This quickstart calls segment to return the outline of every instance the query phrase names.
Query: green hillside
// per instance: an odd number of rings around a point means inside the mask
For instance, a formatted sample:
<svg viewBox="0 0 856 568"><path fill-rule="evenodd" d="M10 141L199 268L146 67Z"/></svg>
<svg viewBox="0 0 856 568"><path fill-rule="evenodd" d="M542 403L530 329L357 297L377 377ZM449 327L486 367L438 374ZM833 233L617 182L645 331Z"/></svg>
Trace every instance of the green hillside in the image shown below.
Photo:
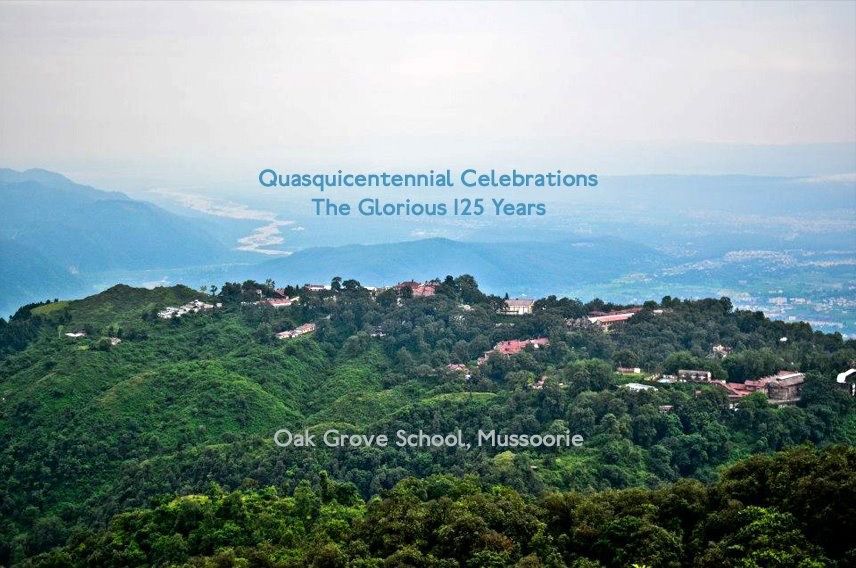
<svg viewBox="0 0 856 568"><path fill-rule="evenodd" d="M566 320L618 306L551 298L538 302L534 315L508 318L495 312L503 300L482 294L471 277L439 281L433 298L413 298L390 291L375 294L346 279L325 292L286 289L301 300L287 309L254 304L273 289L253 282L225 285L216 298L181 286L145 290L120 285L83 300L27 306L0 327L0 544L0 564L17 564L60 545L78 563L89 556L74 543L94 551L106 545L93 531L104 529L115 515L138 507L154 508L159 519L177 507L199 507L200 516L222 499L253 501L265 516L252 531L239 521L204 546L197 540L171 544L171 532L137 545L122 535L121 556L85 561L96 565L183 562L190 556L245 554L274 529L277 565L299 566L305 553L328 543L344 548L358 519L378 512L370 498L398 487L416 487L406 478L477 476L450 499L484 499L462 523L486 523L490 502L512 489L532 504L554 491L590 492L636 488L651 490L687 477L713 484L736 459L801 445L853 444L854 402L835 386L835 374L856 359L855 342L814 332L807 325L769 321L758 313L734 311L728 299L652 302L623 326L610 332L566 325ZM277 448L272 433L281 428L321 435L333 427L347 434L462 432L471 439L479 429L531 434L573 432L586 438L582 448L475 447L470 449L420 447ZM691 366L737 382L788 367L807 373L802 399L797 406L774 408L758 393L731 410L721 388L688 384L661 385L647 392L630 392L613 370L617 364L642 366L641 382L653 374ZM320 508L324 531L316 548L295 544L316 530L290 518L308 483L316 487L327 476L348 500ZM414 541L413 549L470 565L513 565L537 550L508 534L508 554L485 564ZM549 337L550 346L476 364L476 359L501 340ZM164 320L156 312L196 299L223 306ZM308 322L316 323L317 331L291 340L277 340L273 334ZM213 482L238 496L175 499L176 495L207 494ZM109 531L131 530L126 523L149 511L116 517ZM360 535L378 559L396 551ZM711 347L722 342L735 350L723 361L710 356ZM826 547L806 557L842 559L844 552ZM471 378L447 369L449 362L469 365ZM671 558L651 566L680 565L686 558ZM187 540L194 529L188 525L177 533ZM392 559L386 565L412 565Z"/></svg>
<svg viewBox="0 0 856 568"><path fill-rule="evenodd" d="M804 449L743 461L725 471L719 483L706 485L688 479L653 490L631 489L590 493L549 493L537 499L501 485L484 485L475 477L432 476L423 480L406 479L382 497L363 502L349 484L340 484L322 475L316 489L304 482L290 492L272 486L262 491L245 489L230 493L213 484L205 493L161 500L150 507L118 515L106 530L81 535L65 548L35 558L32 566L169 566L261 566L304 567L559 566L623 568L629 566L695 566L701 568L780 566L801 568L849 565L856 498L856 450L838 446L821 452Z"/></svg>

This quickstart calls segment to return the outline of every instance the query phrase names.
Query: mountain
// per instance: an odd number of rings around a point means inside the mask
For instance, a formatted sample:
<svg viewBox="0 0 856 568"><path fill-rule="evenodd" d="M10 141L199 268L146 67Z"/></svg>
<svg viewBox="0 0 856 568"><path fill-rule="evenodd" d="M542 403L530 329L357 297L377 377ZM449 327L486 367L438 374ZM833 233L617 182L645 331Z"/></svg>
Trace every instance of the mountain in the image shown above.
<svg viewBox="0 0 856 568"><path fill-rule="evenodd" d="M4 212L4 224L0 236L30 246L48 258L72 271L87 272L110 269L178 266L191 262L220 257L225 247L213 234L202 229L190 219L170 213L152 204L131 199L121 193L107 192L76 184L58 174L37 170L15 173L5 169L0 176L0 206Z"/></svg>
<svg viewBox="0 0 856 568"><path fill-rule="evenodd" d="M57 263L50 260L31 247L8 239L0 239L0 288L3 300L0 313L10 312L17 308L15 302L20 303L28 299L43 299L77 293L82 289L82 283L79 278ZM3 302L10 302L6 306Z"/></svg>
<svg viewBox="0 0 856 568"><path fill-rule="evenodd" d="M104 191L78 184L59 174L42 170L16 171L3 168L0 172L0 209L3 213L3 222L0 226L0 256L4 261L0 273L0 311L9 313L18 305L57 294L80 294L84 289L82 285L96 273L111 270L138 270L187 266L222 262L231 257L230 245L220 239L210 220L195 219L168 212L152 204L132 199L121 193Z"/></svg>
<svg viewBox="0 0 856 568"><path fill-rule="evenodd" d="M368 285L388 284L411 278L426 279L449 274L470 273L477 278L485 290L495 293L504 293L538 295L571 288L575 285L609 281L639 269L655 267L662 257L655 251L638 243L604 237L547 242L472 243L437 238L386 244L309 248L288 256L263 263L256 268L254 274L261 279L271 277L282 282L328 281L334 276L346 274Z"/></svg>
<svg viewBox="0 0 856 568"><path fill-rule="evenodd" d="M41 566L140 566L183 565L346 566L344 562L312 563L313 545L344 537L354 517L329 508L333 500L355 506L356 517L381 514L385 520L362 525L411 536L430 553L426 530L439 530L438 544L454 533L469 552L470 535L508 552L515 548L486 528L481 515L519 535L523 525L503 511L507 485L533 504L557 492L578 491L564 503L595 515L599 529L620 539L629 531L644 544L664 532L638 525L652 520L653 509L639 500L642 491L656 491L671 531L677 517L690 524L657 545L671 554L682 547L682 535L699 535L699 545L718 539L723 526L744 526L685 501L715 503L736 514L735 501L700 495L701 482L724 481L745 504L763 505L772 498L795 513L813 511L836 522L787 527L786 539L774 545L791 551L798 528L844 566L851 535L852 503L852 458L837 453L834 483L785 482L780 474L761 475L756 461L740 484L721 471L736 459L809 443L854 445L856 401L837 385L835 376L856 354L854 342L814 331L807 324L772 321L757 313L733 310L728 300L656 301L607 334L595 327L567 327L564 320L604 308L603 303L544 302L532 316L503 316L470 278L457 277L429 298L377 296L363 288L300 293L300 301L282 308L252 303L261 289L249 283L215 298L183 286L142 289L119 284L86 299L48 303L22 310L11 322L0 322L0 530L0 566L32 566L26 558L64 546L88 561L59 556ZM734 382L792 368L807 374L798 406L771 406L762 392L750 395L733 411L723 389L715 384L655 383L652 374L675 372L677 368L703 369ZM583 447L534 447L488 443L470 448L395 445L396 432L442 434L459 431L470 441L480 429L506 434L580 434ZM523 553L560 542L568 560L552 566L687 566L691 562L654 562L631 545L620 563L573 564L569 544L601 561L612 549L586 552L584 540L543 536L540 524L526 523ZM446 529L457 509L450 501L430 508L443 518L422 529L427 517L402 490L420 488L421 500L439 498L460 483L466 494L484 486L485 496L465 499L475 510ZM244 553L240 546L261 543L285 562L192 562L184 557ZM614 526L611 508L585 506L578 498L595 490L630 488L619 507L614 490L605 497L633 518ZM476 363L483 353L502 341L549 337L549 345ZM196 299L223 305L169 319L154 317L152 312ZM277 447L274 431L311 432L317 446ZM382 559L351 566L431 566L383 559L391 554L378 536L370 553ZM434 566L547 566L517 561L442 562ZM261 492L272 516L239 495L218 503L232 490ZM804 499L824 495L833 509L794 502L789 489L798 484ZM315 332L289 340L276 340L276 332L315 322ZM331 448L321 440L331 428L356 439ZM360 436L389 435L389 445L359 446ZM562 515L552 517L563 532L586 523ZM717 343L734 348L725 360L708 356ZM622 362L645 370L628 377L613 371ZM109 526L122 535L84 544ZM393 494L407 499L387 509L378 501ZM761 525L778 534L781 524L761 524L746 529L754 539ZM802 459L786 467L802 478L807 470ZM653 388L636 393L624 384L644 381ZM448 363L467 364L469 376L448 370ZM677 481L680 499L659 491ZM692 528L709 517L710 533ZM308 483L324 496L317 506ZM837 566L831 562L782 565ZM142 507L161 508L151 517Z"/></svg>
<svg viewBox="0 0 856 568"><path fill-rule="evenodd" d="M106 192L87 186L75 183L61 174L47 170L36 168L30 169L23 171L18 171L6 168L0 168L0 183L5 184L28 182L33 182L59 190L64 190L71 193L95 199L108 194L114 197L127 199L127 197L118 192Z"/></svg>

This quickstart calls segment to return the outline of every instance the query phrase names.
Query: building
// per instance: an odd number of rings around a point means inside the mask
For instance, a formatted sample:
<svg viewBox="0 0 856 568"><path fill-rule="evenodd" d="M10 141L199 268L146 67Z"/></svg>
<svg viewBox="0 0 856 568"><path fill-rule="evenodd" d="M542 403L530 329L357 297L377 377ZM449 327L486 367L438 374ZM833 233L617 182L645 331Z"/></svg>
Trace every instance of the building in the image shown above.
<svg viewBox="0 0 856 568"><path fill-rule="evenodd" d="M299 302L299 297L288 298L287 296L283 298L270 298L265 300L260 303L266 304L272 307L278 308L285 307L289 307L294 304Z"/></svg>
<svg viewBox="0 0 856 568"><path fill-rule="evenodd" d="M601 327L595 323L590 321L588 317L583 317L581 318L571 318L565 320L565 326L570 329L575 330L592 330Z"/></svg>
<svg viewBox="0 0 856 568"><path fill-rule="evenodd" d="M781 370L776 374L752 380L748 380L743 383L733 383L722 381L711 381L725 390L729 400L732 404L736 404L742 398L756 392L764 392L770 404L782 406L794 404L800 400L805 377L803 373L793 371Z"/></svg>
<svg viewBox="0 0 856 568"><path fill-rule="evenodd" d="M433 296L436 292L437 287L435 284L428 283L415 287L417 288L412 289L413 297L428 297Z"/></svg>
<svg viewBox="0 0 856 568"><path fill-rule="evenodd" d="M317 327L315 323L306 323L294 329L290 330L283 331L276 334L277 339L290 339L316 331Z"/></svg>
<svg viewBox="0 0 856 568"><path fill-rule="evenodd" d="M65 333L65 336L70 338L75 339L86 337L86 333L82 332L68 332L70 333Z"/></svg>
<svg viewBox="0 0 856 568"><path fill-rule="evenodd" d="M631 382L620 386L632 392L652 391L656 391L658 389L653 386L640 383Z"/></svg>
<svg viewBox="0 0 856 568"><path fill-rule="evenodd" d="M398 284L393 288L400 293L405 289L410 289L413 297L428 297L433 296L436 292L437 284L433 282L427 282L423 284L415 281L406 281Z"/></svg>
<svg viewBox="0 0 856 568"><path fill-rule="evenodd" d="M600 327L605 331L609 331L614 325L621 324L627 321L642 310L640 306L626 309L607 312L591 312L587 319L591 323Z"/></svg>
<svg viewBox="0 0 856 568"><path fill-rule="evenodd" d="M777 404L781 405L788 404L793 404L797 402L801 399L802 390L805 379L805 375L801 373L791 373L786 377L779 378L766 384L766 393L771 404Z"/></svg>
<svg viewBox="0 0 856 568"><path fill-rule="evenodd" d="M318 284L307 283L302 287L306 290L310 292L319 292L332 289L330 285Z"/></svg>
<svg viewBox="0 0 856 568"><path fill-rule="evenodd" d="M222 307L222 303L211 304L203 302L199 300L194 300L178 307L169 306L158 312L157 316L162 319L168 319L177 318L190 313L196 313Z"/></svg>
<svg viewBox="0 0 856 568"><path fill-rule="evenodd" d="M838 386L852 397L856 397L856 369L852 368L837 375L837 382Z"/></svg>
<svg viewBox="0 0 856 568"><path fill-rule="evenodd" d="M766 392L771 403L778 404L786 404L795 402L800 399L803 384L805 379L805 375L799 372L782 370L773 375L753 380L747 380L744 384L757 391L761 390Z"/></svg>
<svg viewBox="0 0 856 568"><path fill-rule="evenodd" d="M494 348L494 351L504 355L511 355L519 353L527 347L531 345L536 349L550 345L549 344L549 339L545 337L525 340L512 340L499 342Z"/></svg>
<svg viewBox="0 0 856 568"><path fill-rule="evenodd" d="M691 382L709 382L712 378L711 372L702 370L677 370L677 380Z"/></svg>
<svg viewBox="0 0 856 568"><path fill-rule="evenodd" d="M724 359L732 352L731 348L721 344L719 344L712 347L712 355L716 358Z"/></svg>
<svg viewBox="0 0 856 568"><path fill-rule="evenodd" d="M756 391L754 389L742 383L728 383L724 381L718 380L711 383L725 390L729 402L732 407L741 399Z"/></svg>
<svg viewBox="0 0 856 568"><path fill-rule="evenodd" d="M625 375L636 374L641 374L641 368L637 367L630 368L626 367L618 367L616 370L617 373Z"/></svg>
<svg viewBox="0 0 856 568"><path fill-rule="evenodd" d="M517 298L513 299L506 299L501 313L505 315L513 315L515 316L531 314L533 310L534 300L530 299L524 299Z"/></svg>
<svg viewBox="0 0 856 568"><path fill-rule="evenodd" d="M517 354L523 351L527 346L532 346L535 350L549 345L549 339L545 337L538 338L525 340L516 340L502 341L495 345L493 349L485 352L477 361L478 365L484 364L493 353L505 356L509 356Z"/></svg>
<svg viewBox="0 0 856 568"><path fill-rule="evenodd" d="M450 372L463 375L465 380L469 380L472 376L467 366L463 364L447 364L446 369Z"/></svg>

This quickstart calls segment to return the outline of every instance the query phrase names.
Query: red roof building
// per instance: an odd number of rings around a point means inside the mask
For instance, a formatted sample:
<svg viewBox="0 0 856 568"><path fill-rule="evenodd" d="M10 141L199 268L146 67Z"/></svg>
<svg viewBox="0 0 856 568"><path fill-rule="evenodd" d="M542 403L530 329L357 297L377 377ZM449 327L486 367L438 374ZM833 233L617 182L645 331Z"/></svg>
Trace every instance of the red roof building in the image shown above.
<svg viewBox="0 0 856 568"><path fill-rule="evenodd" d="M517 354L521 352L527 347L531 345L533 348L538 349L549 345L549 339L545 337L525 340L510 340L497 343L493 349L484 353L477 361L479 365L483 364L491 354L496 353L505 356L509 356Z"/></svg>
<svg viewBox="0 0 856 568"><path fill-rule="evenodd" d="M429 297L434 295L436 291L437 285L429 282L423 284L413 281L406 281L398 284L394 287L399 292L406 288L410 289L413 297Z"/></svg>
<svg viewBox="0 0 856 568"><path fill-rule="evenodd" d="M712 383L725 389L730 402L735 403L744 397L755 392L764 392L771 404L780 405L792 404L799 401L805 377L803 373L782 370L773 375L752 380L748 380L743 383L733 383L722 381L712 381Z"/></svg>
<svg viewBox="0 0 856 568"><path fill-rule="evenodd" d="M643 308L637 307L609 312L592 312L587 319L592 323L601 326L604 330L608 330L612 325L625 322L641 311Z"/></svg>

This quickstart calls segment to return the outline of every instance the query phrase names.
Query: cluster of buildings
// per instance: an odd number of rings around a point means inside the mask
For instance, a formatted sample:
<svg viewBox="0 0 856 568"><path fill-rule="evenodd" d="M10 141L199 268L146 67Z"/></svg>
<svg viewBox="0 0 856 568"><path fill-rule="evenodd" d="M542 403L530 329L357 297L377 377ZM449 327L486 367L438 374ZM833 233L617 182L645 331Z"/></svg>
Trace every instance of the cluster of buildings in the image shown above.
<svg viewBox="0 0 856 568"><path fill-rule="evenodd" d="M748 380L743 383L730 383L723 381L712 381L726 391L730 402L735 403L744 397L755 392L764 392L767 396L769 403L777 405L785 405L794 404L800 400L805 377L803 373L782 370L773 375L753 380Z"/></svg>
<svg viewBox="0 0 856 568"><path fill-rule="evenodd" d="M222 303L211 304L203 302L199 300L194 300L178 307L174 307L170 306L165 308L157 313L157 316L162 319L170 319L180 317L189 313L197 313L201 311L209 310L222 307Z"/></svg>
<svg viewBox="0 0 856 568"><path fill-rule="evenodd" d="M302 325L301 325L296 328L276 333L276 339L290 339L304 335L316 331L317 327L315 323L307 323Z"/></svg>
<svg viewBox="0 0 856 568"><path fill-rule="evenodd" d="M730 403L735 404L741 399L756 392L764 392L772 405L787 405L794 404L800 400L805 377L803 373L794 371L782 370L773 375L746 381L742 383L727 382L723 380L716 380L709 371L699 370L678 370L677 376L664 376L659 382L685 382L708 383L725 390Z"/></svg>
<svg viewBox="0 0 856 568"><path fill-rule="evenodd" d="M482 356L477 359L477 365L480 366L484 364L493 353L507 357L520 353L531 345L535 350L549 345L549 339L545 337L534 338L534 339L502 341L498 343L491 349L484 352ZM451 372L464 373L467 379L471 377L468 365L457 363L447 364L446 369ZM541 384L543 387L543 380Z"/></svg>
<svg viewBox="0 0 856 568"><path fill-rule="evenodd" d="M545 337L539 337L539 338L523 340L514 340L502 341L496 344L493 349L486 351L477 361L477 365L483 365L493 353L505 356L509 356L517 354L523 351L527 346L532 346L535 350L549 345L549 339Z"/></svg>
<svg viewBox="0 0 856 568"><path fill-rule="evenodd" d="M389 288L385 287L365 287L366 289L376 293L382 292L388 289L393 289L400 294L405 290L409 290L412 297L431 297L435 295L440 284L439 280L434 280L423 282L410 280L401 282ZM500 314L513 316L528 315L533 313L534 299L522 298L506 299L503 306L499 311ZM318 292L332 289L329 285L315 284L307 284L303 285L303 289L312 292ZM472 307L467 305L460 306L466 311L470 311Z"/></svg>
<svg viewBox="0 0 856 568"><path fill-rule="evenodd" d="M390 287L361 286L365 289L374 293L379 293L389 289L393 289L400 293L405 289L410 289L413 297L429 297L434 295L440 282L437 280L428 281L423 283L412 281L404 281ZM302 286L303 290L310 292L322 292L332 290L332 286L328 284L307 283ZM279 289L276 291L285 291Z"/></svg>

